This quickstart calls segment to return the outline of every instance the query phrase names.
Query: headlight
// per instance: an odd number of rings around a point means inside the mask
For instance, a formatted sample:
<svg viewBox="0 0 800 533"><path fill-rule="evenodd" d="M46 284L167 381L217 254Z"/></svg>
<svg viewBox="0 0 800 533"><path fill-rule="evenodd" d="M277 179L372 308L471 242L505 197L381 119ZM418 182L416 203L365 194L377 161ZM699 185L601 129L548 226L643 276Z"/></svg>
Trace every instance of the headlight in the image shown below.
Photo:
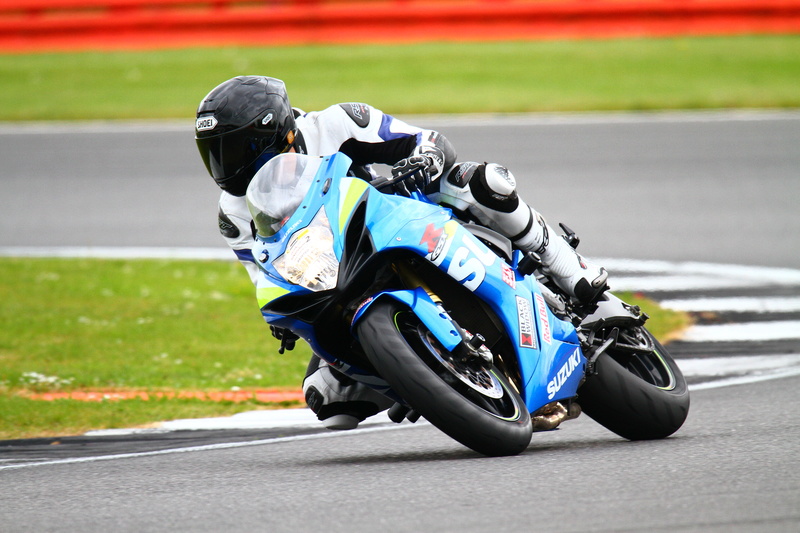
<svg viewBox="0 0 800 533"><path fill-rule="evenodd" d="M330 289L336 286L338 279L339 262L336 257L333 248L333 234L327 217L323 207L308 226L296 232L290 237L285 252L272 263L275 269L288 281L316 292Z"/></svg>

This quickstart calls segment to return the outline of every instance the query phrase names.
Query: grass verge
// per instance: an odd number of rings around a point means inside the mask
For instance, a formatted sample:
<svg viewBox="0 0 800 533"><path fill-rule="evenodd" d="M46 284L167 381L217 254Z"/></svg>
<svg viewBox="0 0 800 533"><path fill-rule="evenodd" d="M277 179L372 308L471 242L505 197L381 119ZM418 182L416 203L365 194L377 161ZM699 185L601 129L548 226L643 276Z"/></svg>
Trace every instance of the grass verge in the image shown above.
<svg viewBox="0 0 800 533"><path fill-rule="evenodd" d="M89 402L65 399L50 401L37 401L13 395L0 395L0 439L10 439L56 437L83 434L90 430L124 428L146 427L166 420L228 416L241 412L285 406L280 404L265 404L258 402L210 402L188 399L162 399Z"/></svg>
<svg viewBox="0 0 800 533"><path fill-rule="evenodd" d="M0 342L0 383L7 388L46 389L189 389L228 390L232 388L295 387L303 374L310 352L305 346L281 356L260 315L250 280L238 262L215 261L50 259L6 258L0 260L0 301L0 320L4 325L4 334Z"/></svg>
<svg viewBox="0 0 800 533"><path fill-rule="evenodd" d="M193 49L165 51L0 55L0 120L54 120L191 118L202 96L221 81L241 74L265 74L285 79L293 104L310 111L340 102L364 101L395 114L487 112L491 113L555 111L800 107L800 35L760 36L479 43L441 43L385 46L373 45Z"/></svg>
<svg viewBox="0 0 800 533"><path fill-rule="evenodd" d="M230 415L240 411L300 405L288 403L209 401L182 398L138 399L92 402L69 400L41 401L22 397L23 393L74 390L216 391L299 388L310 353L308 346L301 342L296 349L281 356L260 315L250 281L238 262L213 261L57 259L0 258L0 323L4 324L0 344L0 439L69 435L97 429L145 426L162 420ZM639 305L652 317L650 327L660 338L685 325L685 316L664 310L638 295L624 294L623 298Z"/></svg>
<svg viewBox="0 0 800 533"><path fill-rule="evenodd" d="M625 292L617 292L616 295L624 301L632 305L637 305L650 317L646 323L647 328L661 343L666 343L679 337L683 331L691 325L692 321L689 315L685 313L663 308L656 302L639 293Z"/></svg>

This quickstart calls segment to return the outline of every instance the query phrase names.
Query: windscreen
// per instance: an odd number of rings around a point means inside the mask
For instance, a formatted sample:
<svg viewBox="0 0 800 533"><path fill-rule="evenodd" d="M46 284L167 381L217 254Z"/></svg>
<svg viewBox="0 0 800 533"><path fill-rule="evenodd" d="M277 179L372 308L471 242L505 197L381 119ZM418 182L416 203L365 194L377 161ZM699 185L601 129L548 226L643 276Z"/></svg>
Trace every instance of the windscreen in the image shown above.
<svg viewBox="0 0 800 533"><path fill-rule="evenodd" d="M300 205L324 158L293 153L277 155L264 165L255 175L248 187L246 195L247 204L256 226L257 233L263 237L269 237L277 233Z"/></svg>

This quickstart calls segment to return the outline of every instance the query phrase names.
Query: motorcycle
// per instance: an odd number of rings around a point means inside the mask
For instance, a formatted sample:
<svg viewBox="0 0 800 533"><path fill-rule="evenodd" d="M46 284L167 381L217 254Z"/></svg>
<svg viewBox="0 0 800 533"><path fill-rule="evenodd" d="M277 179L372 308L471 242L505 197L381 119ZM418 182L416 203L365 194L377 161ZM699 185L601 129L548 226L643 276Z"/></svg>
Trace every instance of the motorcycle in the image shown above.
<svg viewBox="0 0 800 533"><path fill-rule="evenodd" d="M672 357L644 326L648 315L606 291L598 301L588 305L575 304L548 279L535 255L514 249L508 239L484 227L462 222L447 208L433 203L415 189L409 197L390 194L393 179L379 178L370 183L347 175L352 161L344 154L320 157L289 153L272 158L253 178L246 195L258 235L252 253L262 272L256 291L262 314L271 326L290 329L338 371L374 388L395 402L388 415L394 422L416 421L420 416L460 443L486 456L514 455L526 450L535 431L551 430L583 412L619 436L632 440L667 438L681 427L689 410L687 383ZM561 225L569 244L577 246L575 233Z"/></svg>

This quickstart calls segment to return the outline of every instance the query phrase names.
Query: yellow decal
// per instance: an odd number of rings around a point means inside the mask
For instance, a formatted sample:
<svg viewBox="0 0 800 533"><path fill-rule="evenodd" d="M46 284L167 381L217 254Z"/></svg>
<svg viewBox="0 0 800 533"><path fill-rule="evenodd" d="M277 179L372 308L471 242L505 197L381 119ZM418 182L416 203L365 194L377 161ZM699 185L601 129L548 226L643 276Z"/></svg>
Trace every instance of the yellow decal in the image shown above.
<svg viewBox="0 0 800 533"><path fill-rule="evenodd" d="M256 293L259 306L261 308L278 298L290 292L288 289L270 285L265 287L258 287Z"/></svg>
<svg viewBox="0 0 800 533"><path fill-rule="evenodd" d="M360 179L343 179L340 183L339 227L339 232L343 231L345 225L349 217L358 201L363 195L369 185L364 181Z"/></svg>

